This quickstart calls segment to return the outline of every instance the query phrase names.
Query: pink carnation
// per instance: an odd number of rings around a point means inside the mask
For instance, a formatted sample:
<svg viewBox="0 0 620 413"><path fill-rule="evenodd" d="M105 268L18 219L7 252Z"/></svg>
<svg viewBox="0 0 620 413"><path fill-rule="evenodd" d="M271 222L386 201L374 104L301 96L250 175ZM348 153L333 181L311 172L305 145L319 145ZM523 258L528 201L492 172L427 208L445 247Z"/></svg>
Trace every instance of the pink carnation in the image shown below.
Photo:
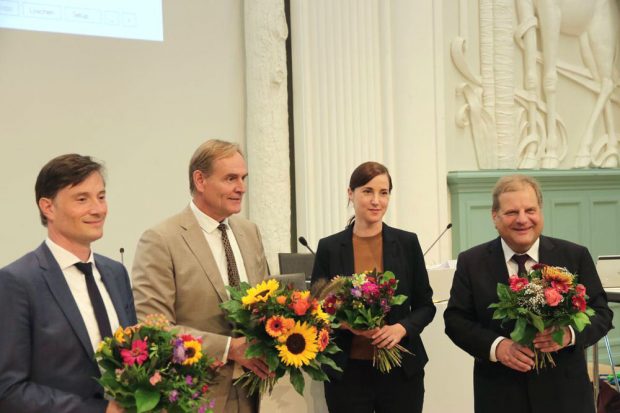
<svg viewBox="0 0 620 413"><path fill-rule="evenodd" d="M552 287L560 293L568 293L569 289L569 285L565 283L557 281L552 281L551 284Z"/></svg>
<svg viewBox="0 0 620 413"><path fill-rule="evenodd" d="M585 286L581 284L577 284L575 288L575 290L578 296L580 297L584 297L586 292L586 290Z"/></svg>
<svg viewBox="0 0 620 413"><path fill-rule="evenodd" d="M522 290L529 283L527 278L521 277L519 277L515 275L514 275L510 277L509 281L510 285L510 289L514 292L518 292Z"/></svg>
<svg viewBox="0 0 620 413"><path fill-rule="evenodd" d="M563 298L561 294L554 288L547 288L544 292L546 301L549 306L554 307L558 305L562 300Z"/></svg>

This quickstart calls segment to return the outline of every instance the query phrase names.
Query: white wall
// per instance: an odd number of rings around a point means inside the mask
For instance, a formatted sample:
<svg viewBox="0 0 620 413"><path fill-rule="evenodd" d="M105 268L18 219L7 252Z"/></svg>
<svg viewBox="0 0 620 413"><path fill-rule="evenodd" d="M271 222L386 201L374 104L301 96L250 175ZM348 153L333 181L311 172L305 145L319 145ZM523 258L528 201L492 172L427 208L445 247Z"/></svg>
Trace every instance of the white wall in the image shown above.
<svg viewBox="0 0 620 413"><path fill-rule="evenodd" d="M104 238L93 245L96 251L118 259L121 245L126 251L125 262L130 266L137 241L142 231L184 207L189 202L187 167L191 154L202 141L214 137L245 143L245 73L242 0L219 1L192 0L180 1L166 0L164 4L164 43L125 40L0 29L0 268L38 245L45 236L34 200L34 184L38 171L51 158L62 153L75 152L91 155L105 162L107 169L109 212Z"/></svg>

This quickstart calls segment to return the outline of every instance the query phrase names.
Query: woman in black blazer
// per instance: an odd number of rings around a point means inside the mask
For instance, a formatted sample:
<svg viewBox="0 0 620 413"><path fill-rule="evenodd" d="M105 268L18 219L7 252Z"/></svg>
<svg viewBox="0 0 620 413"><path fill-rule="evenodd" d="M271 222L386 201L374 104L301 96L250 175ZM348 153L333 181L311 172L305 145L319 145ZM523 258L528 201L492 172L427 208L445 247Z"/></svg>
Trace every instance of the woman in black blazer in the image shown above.
<svg viewBox="0 0 620 413"><path fill-rule="evenodd" d="M349 275L369 270L392 271L398 280L397 294L405 294L408 298L402 305L394 306L388 314L386 325L379 329L364 331L342 328L336 332L336 342L343 351L335 355L334 359L344 372L326 369L331 381L325 383L325 396L330 413L349 412L363 413L404 412L413 413L422 411L424 391L424 366L428 360L420 335L423 329L432 321L436 310L432 300L432 290L430 286L422 252L416 234L390 227L382 221L388 206L392 185L391 177L386 167L376 162L366 162L357 167L351 175L348 191L349 201L353 206L355 214L345 230L320 240L318 245L312 277L313 286L317 287L338 275ZM372 366L372 346L391 348L398 343L405 347L414 355L403 353L402 367L395 367L388 373L382 373Z"/></svg>

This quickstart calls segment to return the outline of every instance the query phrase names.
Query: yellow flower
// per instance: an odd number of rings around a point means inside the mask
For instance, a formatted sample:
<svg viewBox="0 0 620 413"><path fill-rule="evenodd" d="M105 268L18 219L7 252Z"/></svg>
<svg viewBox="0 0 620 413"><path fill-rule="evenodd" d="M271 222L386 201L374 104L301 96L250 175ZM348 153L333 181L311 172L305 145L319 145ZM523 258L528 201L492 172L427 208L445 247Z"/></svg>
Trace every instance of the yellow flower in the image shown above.
<svg viewBox="0 0 620 413"><path fill-rule="evenodd" d="M317 320L326 324L328 324L330 320L330 318L328 314L322 310L322 308L320 304L316 306L316 307L312 312L312 314Z"/></svg>
<svg viewBox="0 0 620 413"><path fill-rule="evenodd" d="M187 358L181 363L184 365L191 365L197 362L201 359L202 355L201 349L201 345L198 341L194 340L190 340L188 341L184 341L184 346L186 350L186 354Z"/></svg>
<svg viewBox="0 0 620 413"><path fill-rule="evenodd" d="M126 334L122 327L119 326L115 332L114 335L115 340L120 344L126 343L125 342L125 334Z"/></svg>
<svg viewBox="0 0 620 413"><path fill-rule="evenodd" d="M542 269L542 274L544 279L550 282L555 281L566 285L570 287L572 284L573 279L573 275L566 270L565 268L549 266L544 266Z"/></svg>
<svg viewBox="0 0 620 413"><path fill-rule="evenodd" d="M251 288L246 291L246 296L242 297L242 304L246 306L259 302L266 302L269 297L279 288L279 284L277 280L273 279L268 279L270 280L264 281L256 286Z"/></svg>
<svg viewBox="0 0 620 413"><path fill-rule="evenodd" d="M279 357L285 365L299 367L303 365L308 365L310 361L316 357L318 351L317 338L317 333L315 327L310 326L306 323L297 322L293 328L287 332L285 336L286 340L280 345L276 346L279 351Z"/></svg>

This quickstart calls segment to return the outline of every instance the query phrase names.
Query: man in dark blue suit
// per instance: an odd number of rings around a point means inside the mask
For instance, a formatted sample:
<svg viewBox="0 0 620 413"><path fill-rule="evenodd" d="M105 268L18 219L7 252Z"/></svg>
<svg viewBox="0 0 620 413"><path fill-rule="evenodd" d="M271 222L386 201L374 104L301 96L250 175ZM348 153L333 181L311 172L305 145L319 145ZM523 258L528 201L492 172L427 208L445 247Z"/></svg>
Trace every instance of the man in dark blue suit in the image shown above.
<svg viewBox="0 0 620 413"><path fill-rule="evenodd" d="M566 241L541 235L543 227L542 194L538 183L527 175L513 175L500 178L493 192L492 218L500 236L494 240L470 249L459 254L448 306L444 314L446 332L453 342L474 357L474 400L476 413L507 412L521 413L564 412L594 413L593 393L587 370L584 349L596 343L611 327L612 314L591 256L585 247ZM589 324L581 333L565 326L562 346L553 341L550 329L537 334L533 344L541 352L552 352L557 366L535 371L534 353L530 348L520 345L509 338L513 326L502 326L499 320L492 320L493 310L487 307L498 300L496 289L498 282L508 284L509 275L529 271L536 262L565 268L579 276L579 282L586 287L589 298L588 305L596 311Z"/></svg>
<svg viewBox="0 0 620 413"><path fill-rule="evenodd" d="M136 324L136 317L128 274L122 264L92 252L90 244L102 237L107 208L102 166L87 156L68 154L53 159L40 170L35 187L36 198L42 223L47 227L48 237L38 248L0 270L0 413L111 413L123 411L117 403L103 399L103 388L94 380L101 375L94 358L94 352L102 337L111 335L116 328Z"/></svg>

